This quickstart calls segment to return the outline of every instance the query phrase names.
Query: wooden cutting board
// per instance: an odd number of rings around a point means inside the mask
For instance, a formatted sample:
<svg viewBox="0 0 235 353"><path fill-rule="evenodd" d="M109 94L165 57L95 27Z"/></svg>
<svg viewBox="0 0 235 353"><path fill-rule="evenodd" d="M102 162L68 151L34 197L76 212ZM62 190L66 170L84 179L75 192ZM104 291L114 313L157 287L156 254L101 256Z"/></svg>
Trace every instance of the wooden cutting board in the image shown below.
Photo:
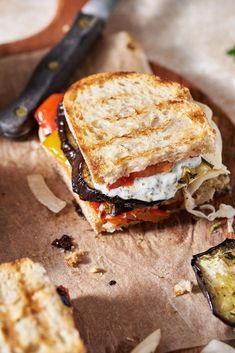
<svg viewBox="0 0 235 353"><path fill-rule="evenodd" d="M151 63L151 65L153 72L161 77L176 81L184 85L189 88L192 95L194 99L210 106L214 114L216 122L221 132L223 141L223 162L228 168L231 172L232 177L231 178L232 190L230 195L227 195L227 200L225 201L235 206L234 202L235 196L235 190L234 188L235 182L234 178L235 174L235 127L224 112L203 92L197 88L194 84L185 79L180 75L156 63ZM173 351L171 353L200 353L203 347L197 347L179 350ZM231 340L226 342L235 348L235 340Z"/></svg>
<svg viewBox="0 0 235 353"><path fill-rule="evenodd" d="M189 88L192 95L194 99L210 106L214 114L217 118L216 121L218 125L222 135L223 143L223 158L224 164L228 167L231 172L232 178L232 194L227 202L232 202L232 198L234 201L235 195L234 184L235 168L235 126L231 122L228 117L212 100L207 97L205 93L200 90L193 84L184 78L180 75L166 68L161 66L156 63L152 63L151 66L154 73L162 77L179 82ZM171 353L200 353L203 347L195 347L181 350L177 350ZM228 342L231 346L235 347L235 340L231 340Z"/></svg>
<svg viewBox="0 0 235 353"><path fill-rule="evenodd" d="M70 24L76 13L85 1L86 0L59 0L57 12L55 18L49 26L41 32L29 38L8 44L0 45L0 56L5 56L20 53L32 51L50 46L57 42L63 35L63 31L64 25ZM212 109L216 117L216 121L221 131L224 143L223 156L224 163L227 165L231 172L232 177L235 175L235 164L234 160L235 148L235 128L229 119L218 106L206 96L206 94L199 90L196 86L189 82L179 75L170 70L161 66L156 63L151 63L154 73L162 77L177 81L189 87L194 98L209 105ZM235 182L234 178L232 178L232 192L224 197L222 201L225 202L231 203L235 198L234 188ZM197 347L195 348L191 348L174 351L176 353L196 353L201 351L202 347ZM234 345L235 341L230 341L230 345Z"/></svg>

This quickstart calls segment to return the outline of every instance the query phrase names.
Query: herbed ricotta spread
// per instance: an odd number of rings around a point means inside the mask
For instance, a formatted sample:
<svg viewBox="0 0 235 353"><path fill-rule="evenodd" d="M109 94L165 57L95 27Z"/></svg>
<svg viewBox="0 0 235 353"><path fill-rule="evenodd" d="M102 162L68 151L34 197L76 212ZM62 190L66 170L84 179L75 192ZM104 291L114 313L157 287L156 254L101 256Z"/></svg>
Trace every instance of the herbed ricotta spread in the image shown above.
<svg viewBox="0 0 235 353"><path fill-rule="evenodd" d="M185 160L175 163L173 169L169 172L159 173L153 176L136 178L131 186L122 186L114 189L108 190L106 185L99 184L95 183L94 185L96 189L100 190L102 193L111 197L118 196L124 199L136 199L149 202L153 201L166 200L173 198L177 191L177 186L178 182L182 176L183 167L194 168L201 164L201 157L199 156Z"/></svg>

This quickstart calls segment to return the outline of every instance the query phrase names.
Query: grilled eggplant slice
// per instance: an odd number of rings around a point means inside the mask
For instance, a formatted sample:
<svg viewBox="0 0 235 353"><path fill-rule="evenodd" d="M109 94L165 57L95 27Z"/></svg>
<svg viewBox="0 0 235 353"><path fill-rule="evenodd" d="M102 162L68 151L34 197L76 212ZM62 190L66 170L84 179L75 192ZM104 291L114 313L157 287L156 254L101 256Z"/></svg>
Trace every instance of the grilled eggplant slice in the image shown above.
<svg viewBox="0 0 235 353"><path fill-rule="evenodd" d="M215 316L216 316L225 323L235 328L235 239L227 239L215 247L213 247L206 251L193 256L191 263L197 279L200 288L206 297L208 301L211 310Z"/></svg>

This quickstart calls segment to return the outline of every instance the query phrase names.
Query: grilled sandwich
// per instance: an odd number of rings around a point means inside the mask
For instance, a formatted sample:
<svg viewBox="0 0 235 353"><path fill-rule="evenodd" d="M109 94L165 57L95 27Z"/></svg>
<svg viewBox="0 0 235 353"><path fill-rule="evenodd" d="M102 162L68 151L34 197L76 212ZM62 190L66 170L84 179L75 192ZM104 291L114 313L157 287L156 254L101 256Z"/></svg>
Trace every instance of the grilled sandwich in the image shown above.
<svg viewBox="0 0 235 353"><path fill-rule="evenodd" d="M2 264L0 266L0 351L6 353L27 353L31 352L38 353L85 353L85 349L78 332L75 327L70 308L66 307L62 302L54 287L45 273L45 269L39 264L32 261L28 258L24 258L14 262Z"/></svg>
<svg viewBox="0 0 235 353"><path fill-rule="evenodd" d="M162 79L154 75L131 72L115 72L113 73L102 73L83 78L71 86L64 95L53 95L37 110L36 117L40 124L40 139L45 149L57 159L59 167L67 183L74 193L76 199L95 232L112 232L135 223L146 221L155 222L169 217L171 213L185 208L192 213L211 220L215 217L226 217L229 211L226 205L216 212L210 204L210 216L198 209L199 205L211 200L215 192L224 188L229 182L229 172L222 162L222 143L220 133L213 120L210 108L193 100L189 90L178 83ZM45 113L43 120L40 114L54 105L54 123L49 123Z"/></svg>

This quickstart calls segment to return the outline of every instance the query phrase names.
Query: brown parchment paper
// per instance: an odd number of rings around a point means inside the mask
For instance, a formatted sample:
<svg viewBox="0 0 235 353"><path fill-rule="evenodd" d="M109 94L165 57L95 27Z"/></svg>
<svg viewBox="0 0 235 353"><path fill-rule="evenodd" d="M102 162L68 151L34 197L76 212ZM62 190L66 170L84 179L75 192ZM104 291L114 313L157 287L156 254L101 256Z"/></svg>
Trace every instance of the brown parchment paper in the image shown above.
<svg viewBox="0 0 235 353"><path fill-rule="evenodd" d="M225 339L235 337L234 332L211 314L205 299L196 286L193 293L175 298L173 290L174 284L181 279L195 280L190 264L192 254L202 251L222 240L224 236L222 230L210 235L210 225L205 220L193 221L191 216L183 212L175 215L169 220L157 225L144 224L133 227L124 232L117 232L112 235L95 236L89 224L81 217L77 215L72 204L72 196L58 175L55 166L39 145L36 132L23 142L15 142L1 139L0 147L0 262L10 261L27 255L45 266L52 281L57 285L62 284L69 289L73 303L76 322L90 353L126 353L141 340L155 329L161 328L162 333L161 352L204 344L213 338ZM102 38L73 77L72 81L84 75L101 71L118 70L132 70L149 72L150 68L144 54L126 33L122 32L110 37ZM37 63L45 52L30 54L7 58L0 60L0 103L2 108L19 94ZM56 216L37 201L28 188L26 176L33 173L42 174L52 191L59 197L67 201L67 207ZM71 235L80 248L89 252L88 260L77 269L71 269L66 265L63 252L51 247L51 241L65 234ZM103 274L91 274L90 268L97 266L107 271ZM109 286L109 280L115 280L117 285Z"/></svg>

